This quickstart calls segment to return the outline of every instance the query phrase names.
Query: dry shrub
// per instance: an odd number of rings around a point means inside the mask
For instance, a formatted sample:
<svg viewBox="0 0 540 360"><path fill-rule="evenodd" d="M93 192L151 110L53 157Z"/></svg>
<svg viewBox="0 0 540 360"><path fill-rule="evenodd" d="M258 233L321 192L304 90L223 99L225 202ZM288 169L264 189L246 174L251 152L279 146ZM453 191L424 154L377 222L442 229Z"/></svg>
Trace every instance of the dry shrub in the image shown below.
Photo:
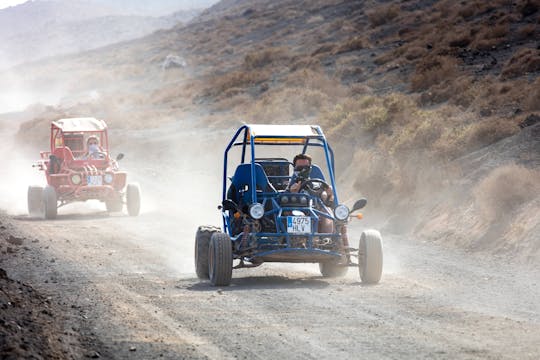
<svg viewBox="0 0 540 360"><path fill-rule="evenodd" d="M253 86L265 81L269 78L269 73L261 71L236 71L227 73L219 77L215 78L214 83L204 91L205 95L210 96L216 96L221 94L232 88L244 88Z"/></svg>
<svg viewBox="0 0 540 360"><path fill-rule="evenodd" d="M427 52L427 51L424 47L418 46L414 46L409 48L405 54L405 58L408 60L414 60L423 57Z"/></svg>
<svg viewBox="0 0 540 360"><path fill-rule="evenodd" d="M463 34L458 34L452 37L449 42L449 46L452 47L467 47L472 41L470 34L462 33Z"/></svg>
<svg viewBox="0 0 540 360"><path fill-rule="evenodd" d="M340 44L333 52L334 55L350 52L363 49L365 46L365 39L359 36L355 36L355 37L349 39Z"/></svg>
<svg viewBox="0 0 540 360"><path fill-rule="evenodd" d="M429 89L432 86L453 78L458 74L458 69L456 60L454 58L442 56L431 56L424 59L417 64L415 71L411 79L412 91L420 91Z"/></svg>
<svg viewBox="0 0 540 360"><path fill-rule="evenodd" d="M290 73L284 81L283 84L288 87L293 87L315 89L333 97L345 96L347 90L340 84L338 80L331 78L325 74L321 68L314 69L304 69Z"/></svg>
<svg viewBox="0 0 540 360"><path fill-rule="evenodd" d="M540 193L540 170L531 169L515 164L501 166L491 171L476 187L474 191L475 202L487 220L495 220L503 218L513 211L538 197Z"/></svg>
<svg viewBox="0 0 540 360"><path fill-rule="evenodd" d="M271 48L253 52L247 54L244 59L244 64L245 68L251 70L261 68L276 62L281 61L288 59L288 55L286 49L282 47L277 48Z"/></svg>
<svg viewBox="0 0 540 360"><path fill-rule="evenodd" d="M534 49L522 48L515 53L509 61L505 64L501 73L502 78L506 79L518 77L524 75L528 73L532 73L540 71L540 50Z"/></svg>
<svg viewBox="0 0 540 360"><path fill-rule="evenodd" d="M373 131L385 125L390 119L387 108L384 106L382 98L368 95L357 98L349 98L342 103L335 105L331 110L324 113L321 117L321 123L325 124L325 128L330 128L329 134L342 134L342 137L353 137L361 131Z"/></svg>
<svg viewBox="0 0 540 360"><path fill-rule="evenodd" d="M372 26L375 27L386 24L394 19L399 15L400 9L398 5L394 4L387 5L383 5L367 13L368 18Z"/></svg>
<svg viewBox="0 0 540 360"><path fill-rule="evenodd" d="M538 31L538 26L534 24L527 24L519 29L516 33L516 38L519 40L523 40L529 38L533 38Z"/></svg>
<svg viewBox="0 0 540 360"><path fill-rule="evenodd" d="M487 146L509 136L513 135L519 131L519 129L513 121L503 118L488 118L488 119L471 124L465 130L464 135L467 148L472 149L481 146Z"/></svg>
<svg viewBox="0 0 540 360"><path fill-rule="evenodd" d="M388 51L375 58L374 61L375 64L380 66L385 64L395 59L396 57L395 53L392 51Z"/></svg>
<svg viewBox="0 0 540 360"><path fill-rule="evenodd" d="M296 88L287 88L267 92L262 98L252 105L246 110L249 118L255 119L259 122L271 122L269 123L286 122L311 117L316 115L324 108L330 105L330 99L328 95L316 89Z"/></svg>
<svg viewBox="0 0 540 360"><path fill-rule="evenodd" d="M389 138L391 142L386 145L387 149L390 153L401 153L401 152L414 150L414 151L430 149L434 142L441 136L445 124L439 114L433 111L428 111L418 110L410 116L409 122L397 130L395 130L393 136Z"/></svg>
<svg viewBox="0 0 540 360"><path fill-rule="evenodd" d="M509 32L509 28L508 24L500 24L493 27L490 27L488 31L486 31L485 36L486 34L486 38L501 38L506 36Z"/></svg>
<svg viewBox="0 0 540 360"><path fill-rule="evenodd" d="M527 94L524 100L523 106L526 111L540 111L540 77L537 77L535 81L533 82L531 86L531 90L527 92Z"/></svg>

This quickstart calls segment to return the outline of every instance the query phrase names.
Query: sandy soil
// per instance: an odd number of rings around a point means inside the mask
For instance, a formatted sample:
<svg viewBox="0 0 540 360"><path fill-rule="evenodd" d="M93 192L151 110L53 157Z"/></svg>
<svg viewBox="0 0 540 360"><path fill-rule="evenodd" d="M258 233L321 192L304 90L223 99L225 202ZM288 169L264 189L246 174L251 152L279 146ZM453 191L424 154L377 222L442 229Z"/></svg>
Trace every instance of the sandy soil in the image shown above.
<svg viewBox="0 0 540 360"><path fill-rule="evenodd" d="M192 261L194 228L184 228L176 217L157 211L148 211L135 218L92 210L84 214L65 208L56 221L41 221L24 216L2 217L6 230L23 239L18 256L9 256L1 263L11 277L28 283L45 295L67 305L64 324L70 325L91 349L75 353L75 357L90 356L96 352L103 358L134 359L163 358L334 358L338 356L345 358L512 358L535 359L539 357L540 327L540 272L500 258L487 258L438 247L395 236L386 236L384 278L378 286L361 286L356 269L351 268L346 278L335 280L322 279L315 265L264 265L259 268L234 271L232 286L225 288L216 288L195 278ZM352 238L358 238L363 226L357 222L351 228Z"/></svg>

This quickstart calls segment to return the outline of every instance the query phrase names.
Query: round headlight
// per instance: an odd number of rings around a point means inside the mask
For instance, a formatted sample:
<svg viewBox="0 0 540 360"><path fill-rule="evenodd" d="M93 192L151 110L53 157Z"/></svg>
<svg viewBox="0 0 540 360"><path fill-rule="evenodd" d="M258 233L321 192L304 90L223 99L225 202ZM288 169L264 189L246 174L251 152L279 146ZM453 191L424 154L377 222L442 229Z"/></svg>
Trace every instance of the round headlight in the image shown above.
<svg viewBox="0 0 540 360"><path fill-rule="evenodd" d="M257 220L262 218L264 214L264 208L262 204L258 203L253 203L249 208L249 213L252 218Z"/></svg>
<svg viewBox="0 0 540 360"><path fill-rule="evenodd" d="M340 204L334 209L334 214L336 218L337 219L342 221L347 219L349 215L350 212L347 206Z"/></svg>
<svg viewBox="0 0 540 360"><path fill-rule="evenodd" d="M281 199L281 203L283 204L287 204L289 202L289 198L286 196L282 196Z"/></svg>
<svg viewBox="0 0 540 360"><path fill-rule="evenodd" d="M104 181L109 184L112 183L113 179L113 175L109 173L108 173L104 175Z"/></svg>
<svg viewBox="0 0 540 360"><path fill-rule="evenodd" d="M308 201L307 197L305 196L301 196L300 199L300 204L305 205L307 205Z"/></svg>
<svg viewBox="0 0 540 360"><path fill-rule="evenodd" d="M296 203L297 201L297 197L296 196L292 196L291 198L291 202Z"/></svg>
<svg viewBox="0 0 540 360"><path fill-rule="evenodd" d="M81 176L79 174L75 174L71 176L71 182L75 185L79 185L81 182Z"/></svg>

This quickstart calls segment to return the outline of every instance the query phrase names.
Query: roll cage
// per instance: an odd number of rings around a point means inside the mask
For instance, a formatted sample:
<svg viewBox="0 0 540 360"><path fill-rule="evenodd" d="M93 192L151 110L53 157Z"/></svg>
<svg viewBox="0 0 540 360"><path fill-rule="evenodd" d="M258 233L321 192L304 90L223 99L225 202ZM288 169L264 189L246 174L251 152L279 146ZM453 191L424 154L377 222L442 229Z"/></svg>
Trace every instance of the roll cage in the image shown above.
<svg viewBox="0 0 540 360"><path fill-rule="evenodd" d="M316 147L322 149L326 163L326 167L329 183L332 187L334 192L333 207L339 204L338 195L335 184L335 177L334 154L319 126L309 125L252 125L248 124L240 127L227 146L224 153L223 186L222 202L231 197L231 192L226 188L230 179L233 185L239 182L238 177L244 178L242 183L250 183L242 199L247 206L253 203L260 202L266 210L265 216L275 216L279 219L284 219L283 212L291 211L299 207L309 212L309 216L317 219L321 216L333 219L333 214L326 213L312 207L304 207L300 204L291 204L285 207L280 200L284 189L284 184L289 182L291 177L284 167L292 165L286 158L257 158L256 146L295 146L299 148L298 153L306 154L310 147ZM229 151L236 147L240 147L241 151L239 164L236 168L235 174L231 178L228 171ZM288 236L286 229L279 220L276 225L276 233L258 232L258 237ZM231 226L230 212L222 211L224 230L233 238L235 234ZM315 165L311 175L315 172L324 180L321 170ZM319 236L335 236L338 234L315 234ZM263 189L264 184L269 184L270 188ZM311 200L321 202L320 198ZM311 238L314 234L306 235ZM314 225L316 229L317 220ZM250 160L245 159L249 156ZM238 191L243 189L234 189Z"/></svg>

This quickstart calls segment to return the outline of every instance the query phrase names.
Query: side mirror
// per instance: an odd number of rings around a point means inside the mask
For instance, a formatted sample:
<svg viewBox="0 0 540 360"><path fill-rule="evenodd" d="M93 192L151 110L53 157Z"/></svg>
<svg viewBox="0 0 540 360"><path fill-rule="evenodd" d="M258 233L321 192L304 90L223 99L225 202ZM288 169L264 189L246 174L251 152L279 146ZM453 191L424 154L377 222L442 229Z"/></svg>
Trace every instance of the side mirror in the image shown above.
<svg viewBox="0 0 540 360"><path fill-rule="evenodd" d="M223 199L222 205L217 209L230 210L236 210L238 209L238 205L233 201L229 199L225 199L224 201Z"/></svg>
<svg viewBox="0 0 540 360"><path fill-rule="evenodd" d="M357 210L361 209L365 207L367 203L367 199L363 198L355 202L351 211L352 212L356 211Z"/></svg>
<svg viewBox="0 0 540 360"><path fill-rule="evenodd" d="M119 153L116 158L116 161L118 161L124 158L124 154L123 153Z"/></svg>

